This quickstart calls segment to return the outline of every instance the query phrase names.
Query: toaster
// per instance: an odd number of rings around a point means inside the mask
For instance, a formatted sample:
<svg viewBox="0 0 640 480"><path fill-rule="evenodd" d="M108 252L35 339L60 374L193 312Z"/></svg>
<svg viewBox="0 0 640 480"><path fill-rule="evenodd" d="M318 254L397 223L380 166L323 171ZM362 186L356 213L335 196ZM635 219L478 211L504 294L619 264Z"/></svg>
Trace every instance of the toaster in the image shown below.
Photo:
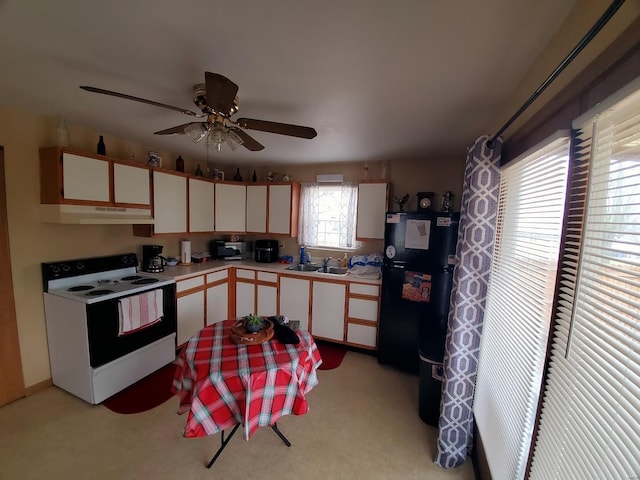
<svg viewBox="0 0 640 480"><path fill-rule="evenodd" d="M255 261L263 263L270 263L278 261L279 255L279 244L277 240L267 239L261 240L255 240Z"/></svg>

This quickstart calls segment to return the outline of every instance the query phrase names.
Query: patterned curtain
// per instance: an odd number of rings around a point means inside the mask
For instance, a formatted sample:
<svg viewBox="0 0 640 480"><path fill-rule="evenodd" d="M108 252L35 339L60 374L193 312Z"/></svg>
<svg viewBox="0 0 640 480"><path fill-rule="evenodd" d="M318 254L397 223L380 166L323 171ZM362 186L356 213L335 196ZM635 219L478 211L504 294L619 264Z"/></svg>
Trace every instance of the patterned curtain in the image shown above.
<svg viewBox="0 0 640 480"><path fill-rule="evenodd" d="M338 234L337 245L331 244L322 246L332 246L340 248L353 248L357 246L355 241L357 200L357 184L347 182L342 184L301 183L299 227L298 232L298 241L300 245L319 246L319 228L321 224L336 223L335 230ZM336 243L335 239L332 243Z"/></svg>
<svg viewBox="0 0 640 480"><path fill-rule="evenodd" d="M481 136L468 151L465 172L456 257L458 262L454 275L444 361L444 377L439 427L438 448L435 463L442 467L453 468L463 463L471 449L473 438L473 418L472 409L485 302L493 250L499 188L499 165L501 156L502 140L496 138L492 149L487 146L488 136Z"/></svg>

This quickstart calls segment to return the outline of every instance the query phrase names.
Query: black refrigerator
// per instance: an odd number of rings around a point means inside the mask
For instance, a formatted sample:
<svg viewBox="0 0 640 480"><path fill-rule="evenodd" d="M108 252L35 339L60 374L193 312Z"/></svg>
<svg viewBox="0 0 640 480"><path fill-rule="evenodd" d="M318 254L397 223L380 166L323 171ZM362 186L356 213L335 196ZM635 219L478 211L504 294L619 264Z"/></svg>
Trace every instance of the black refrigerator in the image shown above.
<svg viewBox="0 0 640 480"><path fill-rule="evenodd" d="M423 213L390 212L386 214L381 307L378 346L378 362L417 374L419 368L419 355L434 363L441 363L443 359L456 247L459 218L459 213L428 212Z"/></svg>

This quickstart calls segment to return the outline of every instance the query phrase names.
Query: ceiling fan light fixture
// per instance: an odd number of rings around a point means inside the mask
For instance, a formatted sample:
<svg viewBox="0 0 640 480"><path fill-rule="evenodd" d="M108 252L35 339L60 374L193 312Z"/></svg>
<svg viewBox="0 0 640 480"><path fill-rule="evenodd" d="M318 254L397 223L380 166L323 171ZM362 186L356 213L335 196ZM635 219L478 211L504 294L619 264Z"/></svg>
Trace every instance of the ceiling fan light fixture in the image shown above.
<svg viewBox="0 0 640 480"><path fill-rule="evenodd" d="M244 143L241 137L239 136L234 132L230 130L227 131L227 136L226 140L227 144L232 151L235 151L237 147L243 144Z"/></svg>
<svg viewBox="0 0 640 480"><path fill-rule="evenodd" d="M186 127L185 127L184 131L190 138L194 143L197 143L207 136L208 130L202 122L198 124L192 124Z"/></svg>

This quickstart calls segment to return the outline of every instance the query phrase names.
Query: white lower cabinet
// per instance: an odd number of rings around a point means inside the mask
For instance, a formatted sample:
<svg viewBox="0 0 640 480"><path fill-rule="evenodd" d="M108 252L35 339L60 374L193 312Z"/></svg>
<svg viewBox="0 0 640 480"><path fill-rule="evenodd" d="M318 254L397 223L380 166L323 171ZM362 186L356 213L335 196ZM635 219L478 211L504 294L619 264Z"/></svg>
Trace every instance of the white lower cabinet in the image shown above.
<svg viewBox="0 0 640 480"><path fill-rule="evenodd" d="M324 282L314 280L312 284L312 303L311 332L313 336L344 342L346 284L342 283Z"/></svg>
<svg viewBox="0 0 640 480"><path fill-rule="evenodd" d="M304 330L308 330L309 326L310 296L310 289L311 281L306 279L285 276L281 275L279 286L280 295L279 302L279 313L291 320L296 320L300 321L300 329Z"/></svg>
<svg viewBox="0 0 640 480"><path fill-rule="evenodd" d="M258 284L257 287L257 310L256 314L263 316L272 316L277 314L277 295L278 291L277 286L265 285Z"/></svg>
<svg viewBox="0 0 640 480"><path fill-rule="evenodd" d="M255 313L255 283L250 283L238 281L236 283L236 317L239 318Z"/></svg>
<svg viewBox="0 0 640 480"><path fill-rule="evenodd" d="M204 302L206 293L202 290L177 298L177 344L180 345L187 341L196 333L204 327L205 319Z"/></svg>
<svg viewBox="0 0 640 480"><path fill-rule="evenodd" d="M217 322L223 321L229 318L229 305L228 296L229 292L228 277L228 271L224 270L219 272L215 272L207 275L206 304L206 325L210 325ZM223 282L212 285L208 285L213 282Z"/></svg>

